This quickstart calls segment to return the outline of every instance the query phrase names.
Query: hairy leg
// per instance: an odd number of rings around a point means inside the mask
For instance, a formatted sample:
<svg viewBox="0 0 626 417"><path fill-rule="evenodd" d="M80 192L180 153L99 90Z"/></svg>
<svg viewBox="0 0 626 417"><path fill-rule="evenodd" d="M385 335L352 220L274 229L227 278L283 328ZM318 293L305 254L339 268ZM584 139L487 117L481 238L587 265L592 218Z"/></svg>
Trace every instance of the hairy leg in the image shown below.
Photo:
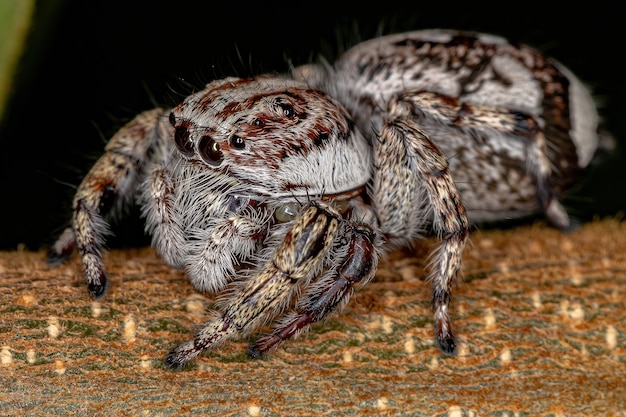
<svg viewBox="0 0 626 417"><path fill-rule="evenodd" d="M289 301L293 292L298 286L318 273L333 244L341 216L323 203L313 202L308 205L297 218L276 249L271 259L252 276L233 291L232 295L218 315L204 325L193 340L182 344L167 355L166 362L171 367L181 367L202 352L240 334L251 332L283 310Z"/></svg>
<svg viewBox="0 0 626 417"><path fill-rule="evenodd" d="M251 344L248 349L248 354L252 357L257 358L276 347L283 342L298 335L313 323L320 321L337 308L345 305L350 299L355 284L366 284L374 275L377 268L378 258L375 235L371 227L364 224L355 224L350 226L351 237L341 263L337 269L331 271L318 280L313 280L309 286L299 298L297 307L278 321L272 333Z"/></svg>
<svg viewBox="0 0 626 417"><path fill-rule="evenodd" d="M420 215L418 198L424 194L420 190L424 190L429 202L429 210L432 214L434 228L442 242L432 261L431 280L434 286L433 301L436 339L441 349L447 353L454 353L456 348L455 338L451 326L449 311L452 287L461 266L462 256L470 225L459 194L449 171L446 157L419 126L412 115L410 104L403 101L391 101L389 109L389 114L376 144L374 181L372 196L382 231L392 239L402 238L409 239L415 236L401 234L406 232L407 219L414 219ZM390 190L407 190L399 195Z"/></svg>
<svg viewBox="0 0 626 417"><path fill-rule="evenodd" d="M414 92L403 94L400 99L411 106L411 111L418 123L425 119L430 119L440 124L463 131L468 140L484 137L498 137L505 138L501 142L506 148L506 141L513 142L520 142L525 148L524 155L520 155L517 162L525 173L531 177L536 189L536 196L538 204L545 214L548 220L557 228L561 230L568 230L573 226L568 215L557 198L552 180L553 168L548 156L547 142L543 131L534 117L528 114L502 107L468 104L459 99L430 92Z"/></svg>
<svg viewBox="0 0 626 417"><path fill-rule="evenodd" d="M155 109L140 114L116 133L106 146L104 155L96 162L77 189L73 202L72 228L65 231L51 249L48 259L58 259L67 258L74 246L78 249L90 293L94 298L99 299L106 293L108 282L102 258L102 249L105 237L109 231L109 220L126 204L135 198L143 174L142 169L151 158L163 137L167 136L164 125L160 120L164 110Z"/></svg>

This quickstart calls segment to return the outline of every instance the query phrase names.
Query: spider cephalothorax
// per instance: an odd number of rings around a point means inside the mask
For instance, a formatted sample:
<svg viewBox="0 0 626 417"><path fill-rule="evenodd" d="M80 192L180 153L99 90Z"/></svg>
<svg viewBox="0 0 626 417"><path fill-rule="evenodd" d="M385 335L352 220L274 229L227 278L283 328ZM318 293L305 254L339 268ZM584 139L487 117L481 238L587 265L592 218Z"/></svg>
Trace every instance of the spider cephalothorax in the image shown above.
<svg viewBox="0 0 626 417"><path fill-rule="evenodd" d="M435 30L392 35L359 44L341 56L334 65L296 67L292 77L266 75L250 79L232 78L214 81L172 109L156 109L140 114L113 137L99 160L84 179L74 198L72 224L50 250L51 261L66 259L76 246L92 296L102 298L108 283L101 255L104 234L117 208L133 200L141 205L154 248L171 265L185 270L195 288L221 294L221 308L190 341L179 346L166 357L169 366L182 366L202 351L237 335L248 333L273 320L273 331L250 344L249 353L255 358L302 331L348 301L356 284L364 284L374 276L380 255L389 248L407 244L430 228L442 239L433 257L431 274L436 341L444 352L453 353L456 347L448 307L471 221L497 220L542 209L555 226L566 230L572 223L556 197L590 161L598 145L596 110L587 91L569 71L529 47L514 47L494 36Z"/></svg>

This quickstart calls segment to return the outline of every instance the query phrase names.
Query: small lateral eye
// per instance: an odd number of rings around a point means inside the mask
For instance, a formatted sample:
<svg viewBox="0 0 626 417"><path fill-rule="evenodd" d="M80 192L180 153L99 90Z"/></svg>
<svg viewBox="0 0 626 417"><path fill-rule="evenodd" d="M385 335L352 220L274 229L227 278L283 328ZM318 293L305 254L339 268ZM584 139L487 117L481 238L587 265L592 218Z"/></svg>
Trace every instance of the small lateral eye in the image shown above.
<svg viewBox="0 0 626 417"><path fill-rule="evenodd" d="M296 116L296 113L294 109L291 105L282 103L284 104L279 104L283 111L284 116L289 117L287 118L292 118Z"/></svg>
<svg viewBox="0 0 626 417"><path fill-rule="evenodd" d="M187 157L193 156L194 152L193 142L190 139L189 131L185 126L180 126L175 128L174 139L176 146L180 153Z"/></svg>
<svg viewBox="0 0 626 417"><path fill-rule="evenodd" d="M176 119L173 113L171 112L170 111L169 118L169 123L173 126L175 126L176 122Z"/></svg>
<svg viewBox="0 0 626 417"><path fill-rule="evenodd" d="M236 148L241 149L243 149L245 146L245 140L241 137L237 135L233 135L230 140L231 145Z"/></svg>
<svg viewBox="0 0 626 417"><path fill-rule="evenodd" d="M212 166L218 166L223 159L223 155L220 148L218 143L214 141L212 137L208 135L202 137L199 141L198 146L198 152L202 159L208 164Z"/></svg>
<svg viewBox="0 0 626 417"><path fill-rule="evenodd" d="M254 126L261 127L264 125L262 120L257 118L257 119L254 120L253 123Z"/></svg>

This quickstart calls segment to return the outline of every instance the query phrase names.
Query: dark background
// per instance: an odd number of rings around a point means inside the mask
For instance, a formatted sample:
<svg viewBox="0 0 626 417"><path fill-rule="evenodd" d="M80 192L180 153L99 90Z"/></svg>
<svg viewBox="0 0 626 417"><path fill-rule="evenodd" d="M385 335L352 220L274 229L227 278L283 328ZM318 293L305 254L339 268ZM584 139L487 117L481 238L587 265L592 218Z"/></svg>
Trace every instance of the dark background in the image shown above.
<svg viewBox="0 0 626 417"><path fill-rule="evenodd" d="M159 104L175 104L190 88L227 75L246 75L287 71L288 59L297 64L308 62L321 52L331 60L342 46L383 33L439 27L489 32L532 45L557 58L593 88L602 108L606 125L620 144L625 143L626 119L623 23L618 21L622 12L596 1L582 8L548 7L545 2L500 3L496 8L473 3L383 1L382 5L344 2L223 2L217 5L207 1L68 1L40 1L28 49L18 73L13 97L0 129L0 249L15 249L20 243L33 250L49 245L68 221L73 190L103 148L109 136L136 113ZM626 207L624 153L621 147L566 203L574 216L585 222L595 216L615 215ZM109 246L145 244L138 220L133 216L114 229L117 237L109 241Z"/></svg>

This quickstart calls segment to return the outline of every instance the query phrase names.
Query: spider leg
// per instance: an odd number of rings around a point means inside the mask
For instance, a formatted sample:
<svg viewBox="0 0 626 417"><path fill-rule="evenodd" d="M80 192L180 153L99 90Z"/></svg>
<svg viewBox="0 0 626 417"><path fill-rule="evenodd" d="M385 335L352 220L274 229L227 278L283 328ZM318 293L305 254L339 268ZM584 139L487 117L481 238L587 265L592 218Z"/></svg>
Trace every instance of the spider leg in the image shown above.
<svg viewBox="0 0 626 417"><path fill-rule="evenodd" d="M184 365L203 351L239 334L252 331L285 307L297 286L318 272L334 241L341 218L339 214L331 208L320 202L312 202L302 211L277 247L271 259L261 267L259 272L244 282L242 287L236 289L218 316L206 323L193 340L180 345L168 354L165 360L170 367L177 368Z"/></svg>
<svg viewBox="0 0 626 417"><path fill-rule="evenodd" d="M164 167L158 167L151 172L145 185L143 197L144 203L142 207L143 213L146 218L146 230L152 237L152 244L161 257L170 265L179 268L183 268L183 261L185 244L185 236L180 215L176 209L175 201L176 197L176 189L169 170Z"/></svg>
<svg viewBox="0 0 626 417"><path fill-rule="evenodd" d="M372 202L379 217L379 224L387 239L391 242L415 237L416 227L422 219L418 219L423 192L419 189L425 190L432 209L433 225L442 242L433 259L431 278L434 285L433 300L436 340L443 351L451 354L455 352L456 344L449 315L449 307L452 285L461 266L462 255L469 229L470 224L459 194L449 171L446 157L438 147L416 123L411 113L410 103L395 100L390 103L388 118L381 131L379 140L375 144L375 171L372 192Z"/></svg>
<svg viewBox="0 0 626 417"><path fill-rule="evenodd" d="M453 126L462 130L472 132L468 137L479 137L481 132L489 136L505 136L511 140L518 139L526 146L524 171L531 177L536 188L536 197L539 205L550 222L560 230L568 230L573 226L567 213L557 198L552 178L553 170L551 162L548 156L547 141L543 131L534 117L528 114L502 107L468 104L459 99L431 92L405 93L401 99L406 101L413 106L413 113L420 118L427 117L446 125Z"/></svg>
<svg viewBox="0 0 626 417"><path fill-rule="evenodd" d="M272 333L251 344L248 349L248 354L254 358L259 358L262 354L275 348L283 342L299 334L311 324L320 321L337 307L345 305L348 301L352 294L354 284L360 283L365 284L374 276L377 266L378 260L375 243L375 235L371 228L364 224L355 224L350 227L352 236L342 263L334 270L330 271L330 276L312 282L310 286L300 299L299 306L300 308L287 314L275 327Z"/></svg>
<svg viewBox="0 0 626 417"><path fill-rule="evenodd" d="M108 220L112 217L128 202L134 198L143 174L142 169L150 154L154 152L155 142L164 135L163 124L159 124L159 119L163 113L163 109L155 109L140 114L116 133L106 146L104 155L96 162L77 189L73 202L72 228L66 230L52 247L49 254L49 259L60 259L68 257L74 245L81 255L81 260L90 293L94 298L99 299L106 293L108 282L102 258L102 247L104 243L104 237L109 231Z"/></svg>
<svg viewBox="0 0 626 417"><path fill-rule="evenodd" d="M72 227L66 227L48 251L46 261L50 265L58 265L67 261L75 249L76 243L76 239L74 231Z"/></svg>

